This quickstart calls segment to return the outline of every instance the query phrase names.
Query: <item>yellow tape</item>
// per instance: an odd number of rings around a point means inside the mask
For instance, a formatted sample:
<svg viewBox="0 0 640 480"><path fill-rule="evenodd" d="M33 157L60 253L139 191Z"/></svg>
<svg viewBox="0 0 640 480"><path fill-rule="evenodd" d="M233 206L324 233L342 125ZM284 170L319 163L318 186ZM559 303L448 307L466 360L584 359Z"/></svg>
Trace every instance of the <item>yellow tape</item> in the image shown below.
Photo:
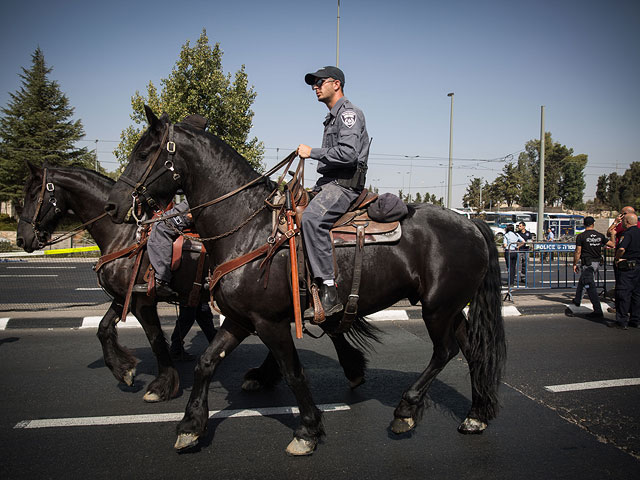
<svg viewBox="0 0 640 480"><path fill-rule="evenodd" d="M62 254L80 252L99 251L99 246L92 246L90 247L83 247L63 249L56 249L43 251L45 255L49 255Z"/></svg>

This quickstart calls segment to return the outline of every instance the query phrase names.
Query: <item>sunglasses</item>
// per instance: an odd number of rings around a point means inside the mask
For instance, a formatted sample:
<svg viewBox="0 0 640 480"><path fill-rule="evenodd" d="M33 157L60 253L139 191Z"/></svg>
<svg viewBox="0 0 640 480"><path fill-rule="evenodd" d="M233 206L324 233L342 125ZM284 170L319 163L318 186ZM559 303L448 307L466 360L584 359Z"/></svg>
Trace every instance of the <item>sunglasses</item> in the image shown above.
<svg viewBox="0 0 640 480"><path fill-rule="evenodd" d="M318 78L314 83L312 86L312 88L316 88L314 87L321 88L326 82L331 81L335 81L334 79L330 78Z"/></svg>

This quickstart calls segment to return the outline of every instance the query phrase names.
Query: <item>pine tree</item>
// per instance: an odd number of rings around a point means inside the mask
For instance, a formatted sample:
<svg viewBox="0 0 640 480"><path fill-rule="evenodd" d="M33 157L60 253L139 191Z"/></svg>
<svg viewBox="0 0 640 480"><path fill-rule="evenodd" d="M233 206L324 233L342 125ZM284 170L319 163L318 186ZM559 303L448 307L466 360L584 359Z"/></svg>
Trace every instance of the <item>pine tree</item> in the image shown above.
<svg viewBox="0 0 640 480"><path fill-rule="evenodd" d="M151 81L148 85L146 98L137 91L131 99L133 111L130 118L141 127L130 126L121 133L121 141L114 153L122 166L126 165L130 153L146 127L145 104L150 106L157 113L166 112L174 123L191 114L200 114L209 120L208 130L224 140L247 159L254 167L260 170L264 149L263 144L256 138L248 139L254 113L251 108L257 94L248 84L247 74L243 65L235 74L232 82L231 74L225 75L222 68L222 51L218 42L211 48L204 29L193 48L188 41L182 48L179 58L167 79L161 79L162 89L160 95Z"/></svg>
<svg viewBox="0 0 640 480"><path fill-rule="evenodd" d="M54 166L76 166L93 167L95 158L93 152L89 152L86 147L77 149L74 144L84 136L81 120L71 121L75 109L70 106L68 98L63 94L57 82L47 79L53 69L46 65L43 52L38 47L32 55L32 65L30 69L22 68L22 86L16 93L10 93L10 100L7 106L1 109L2 115L0 119L0 200L10 200L15 202L22 197L22 188L28 176L27 160L40 167L45 163Z"/></svg>

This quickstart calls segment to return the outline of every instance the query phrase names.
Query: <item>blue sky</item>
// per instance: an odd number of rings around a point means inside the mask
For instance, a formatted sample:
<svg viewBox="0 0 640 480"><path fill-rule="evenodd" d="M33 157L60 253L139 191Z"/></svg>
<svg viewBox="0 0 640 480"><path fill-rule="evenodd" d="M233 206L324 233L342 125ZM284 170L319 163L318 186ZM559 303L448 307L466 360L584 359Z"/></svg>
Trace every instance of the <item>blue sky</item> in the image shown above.
<svg viewBox="0 0 640 480"><path fill-rule="evenodd" d="M540 106L545 105L545 126L555 140L589 156L585 199L593 198L598 176L616 171L621 175L631 162L639 160L640 96L638 89L640 73L640 3L636 0L474 1L340 0L340 66L346 73L345 94L364 111L372 144L368 181L383 191L428 192L446 198L449 146L450 92L454 92L452 206L461 206L463 194L472 176L492 181L501 171L511 153L515 159L528 140L540 137ZM194 1L25 1L4 0L0 26L0 105L5 106L20 84L21 67L30 67L32 53L39 45L52 72L51 78L58 81L84 125L88 147L93 148L97 138L100 162L111 171L117 166L111 153L123 129L130 125L130 99L137 89L144 93L149 80L159 87L161 78L167 78L185 41L194 42L205 27L210 40L222 44L224 71L234 73L243 63L258 94L252 133L265 143L267 167L302 143L319 146L326 109L303 82L304 74L335 62L337 1ZM313 168L307 168L307 183L314 181Z"/></svg>

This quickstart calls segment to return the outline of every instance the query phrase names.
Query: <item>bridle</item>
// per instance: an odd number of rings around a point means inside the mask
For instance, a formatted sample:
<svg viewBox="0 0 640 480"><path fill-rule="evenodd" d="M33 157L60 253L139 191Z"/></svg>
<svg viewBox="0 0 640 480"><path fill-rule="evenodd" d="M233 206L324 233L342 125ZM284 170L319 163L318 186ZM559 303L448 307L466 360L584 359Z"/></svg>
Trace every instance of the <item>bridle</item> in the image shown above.
<svg viewBox="0 0 640 480"><path fill-rule="evenodd" d="M166 173L171 172L173 180L177 182L180 178L180 174L175 171L173 162L171 157L164 162L164 168L151 175L152 170L158 161L166 143L166 149L170 156L174 155L176 151L176 146L173 140L174 134L174 128L173 124L168 124L165 128L158 148L154 153L147 167L140 180L136 182L123 174L118 179L134 189L131 193L132 201L132 211L135 217L136 208L143 200L155 213L163 211L156 200L148 194L148 187L159 179ZM136 218L139 224L140 220Z"/></svg>
<svg viewBox="0 0 640 480"><path fill-rule="evenodd" d="M40 189L35 211L32 218L21 215L18 220L30 224L38 240L41 247L47 244L40 240L44 237L44 233L40 228L40 223L46 216L49 211L53 208L56 215L60 214L61 211L57 204L57 200L55 197L55 187L53 182L48 182L47 173L47 168L43 168L42 184ZM45 202L45 195L48 191L49 196L49 200L46 204L46 206L43 210L43 205Z"/></svg>
<svg viewBox="0 0 640 480"><path fill-rule="evenodd" d="M149 206L157 212L161 212L157 203L148 193L148 187L166 173L171 172L173 180L177 182L181 178L179 173L175 171L171 157L165 161L164 168L151 175L152 171L165 147L170 156L176 154L176 144L174 140L174 124L167 124L165 128L159 145L140 180L136 182L124 175L119 177L122 181L133 188L131 195L133 199L132 209L134 213L142 196ZM173 217L198 210L218 203L268 178L286 164L285 173L297 155L297 151L293 152L271 169L236 189L212 200L190 208L187 212L178 212L173 214L160 216L146 221L137 220L139 226L167 220ZM262 210L268 206L266 204L241 224L243 226ZM210 239L222 238L236 232L239 228L235 228L234 230ZM279 184L284 176L284 173L277 183Z"/></svg>
<svg viewBox="0 0 640 480"><path fill-rule="evenodd" d="M19 220L30 224L38 241L39 248L58 243L72 236L77 232L81 230L107 215L106 212L88 221L64 234L49 241L42 241L41 238L46 238L45 234L49 232L42 231L40 227L41 222L52 208L54 209L54 214L58 215L63 212L58 206L55 196L55 186L53 182L48 181L47 168L44 168L42 184L36 204L36 209L32 218L20 215ZM45 195L48 191L49 199L46 203L46 207L43 211L43 205L45 202Z"/></svg>

